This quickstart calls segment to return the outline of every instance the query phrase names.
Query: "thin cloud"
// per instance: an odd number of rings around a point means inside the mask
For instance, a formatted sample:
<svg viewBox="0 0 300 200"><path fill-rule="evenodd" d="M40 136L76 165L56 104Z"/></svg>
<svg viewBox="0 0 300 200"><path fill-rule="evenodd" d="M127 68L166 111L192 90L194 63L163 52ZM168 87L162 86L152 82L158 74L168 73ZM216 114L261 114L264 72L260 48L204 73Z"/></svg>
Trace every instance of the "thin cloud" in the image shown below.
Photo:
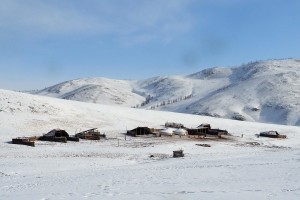
<svg viewBox="0 0 300 200"><path fill-rule="evenodd" d="M143 1L123 0L81 1L77 0L71 1L67 4L61 1L15 0L2 0L0 8L0 22L3 28L0 32L4 30L7 35L15 34L18 35L39 37L79 35L79 36L100 35L108 35L119 38L125 38L128 40L135 40L137 42L145 42L156 39L164 41L170 40L178 34L188 31L192 25L192 17L188 14L187 9L192 0L183 1L181 0L162 0Z"/></svg>

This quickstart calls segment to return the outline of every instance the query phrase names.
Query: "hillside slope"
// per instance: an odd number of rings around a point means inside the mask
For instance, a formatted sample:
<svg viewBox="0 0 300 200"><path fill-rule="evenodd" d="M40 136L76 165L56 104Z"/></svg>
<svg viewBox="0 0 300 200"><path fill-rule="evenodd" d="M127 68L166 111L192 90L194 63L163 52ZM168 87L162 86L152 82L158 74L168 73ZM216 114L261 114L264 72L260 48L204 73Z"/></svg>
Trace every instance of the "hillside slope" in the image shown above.
<svg viewBox="0 0 300 200"><path fill-rule="evenodd" d="M299 101L300 95L300 60L292 59L284 60L271 60L255 62L244 65L234 68L210 68L191 75L183 76L172 76L156 77L138 81L120 80L115 80L103 78L88 78L69 81L53 86L37 92L35 94L78 101L98 103L110 105L119 105L129 107L134 107L194 114L205 115L224 118L271 123L294 125L300 126L300 105Z"/></svg>
<svg viewBox="0 0 300 200"><path fill-rule="evenodd" d="M300 127L238 121L204 116L104 105L59 99L8 91L0 89L0 199L22 199L26 200L35 199L146 199L198 199L202 197L225 200L233 198L244 199L265 199L270 196L276 199L299 199L299 181ZM210 123L213 127L226 129L233 135L223 139L184 137L175 136L171 137L124 137L123 133L127 130L139 126L159 127L166 121L182 122L186 127L194 127L202 123ZM40 141L35 141L35 147L11 144L11 138L25 136L38 136L49 131L55 128L62 128L72 135L76 132L90 128L97 128L108 136L107 140L93 141L85 140L63 143ZM254 135L262 131L274 129L287 135L287 139L263 138L258 138ZM172 152L179 149L184 150L184 158L172 158ZM209 148L196 145L205 143L212 146Z"/></svg>
<svg viewBox="0 0 300 200"><path fill-rule="evenodd" d="M68 81L52 86L40 91L36 92L36 94L70 100L82 101L83 102L98 103L110 105L120 105L129 106L137 104L143 101L144 97L141 96L132 92L132 88L135 82L136 81L116 80L104 78L98 77L100 78L87 78L79 79Z"/></svg>
<svg viewBox="0 0 300 200"><path fill-rule="evenodd" d="M202 123L210 123L213 127L217 127L228 130L231 134L239 136L242 133L256 140L254 134L264 130L268 130L275 129L286 134L291 138L298 137L299 127L286 126L282 125L267 124L252 122L247 122L203 116L179 113L139 109L116 106L95 104L40 96L5 90L0 90L0 132L1 140L10 140L12 136L32 135L40 135L54 128L60 128L65 129L71 134L79 130L96 127L102 130L119 134L129 129L139 126L146 126L160 128L165 122L170 121L183 123L187 127L195 127ZM293 145L293 140L289 140L288 143ZM278 141L283 144L286 141ZM294 144L298 143L298 139Z"/></svg>

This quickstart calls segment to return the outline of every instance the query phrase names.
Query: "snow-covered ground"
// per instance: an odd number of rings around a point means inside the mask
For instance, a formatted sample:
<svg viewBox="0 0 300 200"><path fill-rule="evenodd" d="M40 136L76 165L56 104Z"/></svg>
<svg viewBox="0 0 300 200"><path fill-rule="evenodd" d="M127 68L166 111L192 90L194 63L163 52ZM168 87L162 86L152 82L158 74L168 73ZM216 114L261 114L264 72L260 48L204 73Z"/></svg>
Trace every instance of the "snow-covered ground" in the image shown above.
<svg viewBox="0 0 300 200"><path fill-rule="evenodd" d="M137 109L123 107L77 102L14 92L0 89L0 199L132 199L280 199L299 199L300 193L300 127L258 123L215 118L195 115ZM202 123L209 123L214 127L228 130L232 135L226 139L208 139L169 137L154 138L140 137L124 137L123 133L127 130L140 126L159 127L167 121L183 123L186 127L195 127ZM54 128L66 129L71 134L92 127L97 127L108 135L109 140L70 142L64 144L38 141L35 147L14 145L9 142L14 137L21 136L40 135L49 131ZM275 130L287 135L288 139L256 138L255 134L267 130ZM183 148L185 154L185 158L172 158L172 151ZM195 145L201 143L210 144L212 147L203 147Z"/></svg>
<svg viewBox="0 0 300 200"><path fill-rule="evenodd" d="M212 116L231 119L300 126L300 106L299 102L300 94L300 60L294 59L284 59L282 60L271 60L255 62L246 64L239 67L227 68L212 68L206 69L194 74L183 76L161 76L138 81L130 80L115 80L104 78L86 78L69 81L55 85L40 91L35 92L35 94L79 101L131 107L135 106L142 108Z"/></svg>

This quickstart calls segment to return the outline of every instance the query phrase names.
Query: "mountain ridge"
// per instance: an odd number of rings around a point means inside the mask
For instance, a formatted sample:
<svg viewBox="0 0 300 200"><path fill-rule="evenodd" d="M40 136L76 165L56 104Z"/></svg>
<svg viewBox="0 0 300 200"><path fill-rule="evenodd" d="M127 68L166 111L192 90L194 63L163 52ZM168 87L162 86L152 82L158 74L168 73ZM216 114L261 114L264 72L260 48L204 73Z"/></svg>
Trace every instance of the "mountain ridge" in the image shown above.
<svg viewBox="0 0 300 200"><path fill-rule="evenodd" d="M226 68L217 67L205 69L199 72L188 75L166 76L159 76L142 80L117 80L99 77L78 79L64 82L33 93L40 95L78 101L141 108L204 115L240 120L252 121L300 126L300 118L297 113L300 113L300 106L299 102L300 96L300 60L294 59L281 59L279 60L270 60L253 62L236 67Z"/></svg>

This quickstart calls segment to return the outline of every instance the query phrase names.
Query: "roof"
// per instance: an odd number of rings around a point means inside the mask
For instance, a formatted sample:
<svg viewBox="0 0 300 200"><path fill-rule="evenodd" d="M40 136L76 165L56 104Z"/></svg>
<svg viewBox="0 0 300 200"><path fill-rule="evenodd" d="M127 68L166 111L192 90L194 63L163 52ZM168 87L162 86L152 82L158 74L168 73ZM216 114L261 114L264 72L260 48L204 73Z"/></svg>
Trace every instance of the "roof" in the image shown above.
<svg viewBox="0 0 300 200"><path fill-rule="evenodd" d="M270 135L279 135L277 131L268 131L264 132L259 133L261 134Z"/></svg>
<svg viewBox="0 0 300 200"><path fill-rule="evenodd" d="M54 129L50 131L46 134L44 134L44 136L49 137L56 137L54 136L59 137L63 135L64 136L68 136L68 134L65 130L59 129Z"/></svg>

